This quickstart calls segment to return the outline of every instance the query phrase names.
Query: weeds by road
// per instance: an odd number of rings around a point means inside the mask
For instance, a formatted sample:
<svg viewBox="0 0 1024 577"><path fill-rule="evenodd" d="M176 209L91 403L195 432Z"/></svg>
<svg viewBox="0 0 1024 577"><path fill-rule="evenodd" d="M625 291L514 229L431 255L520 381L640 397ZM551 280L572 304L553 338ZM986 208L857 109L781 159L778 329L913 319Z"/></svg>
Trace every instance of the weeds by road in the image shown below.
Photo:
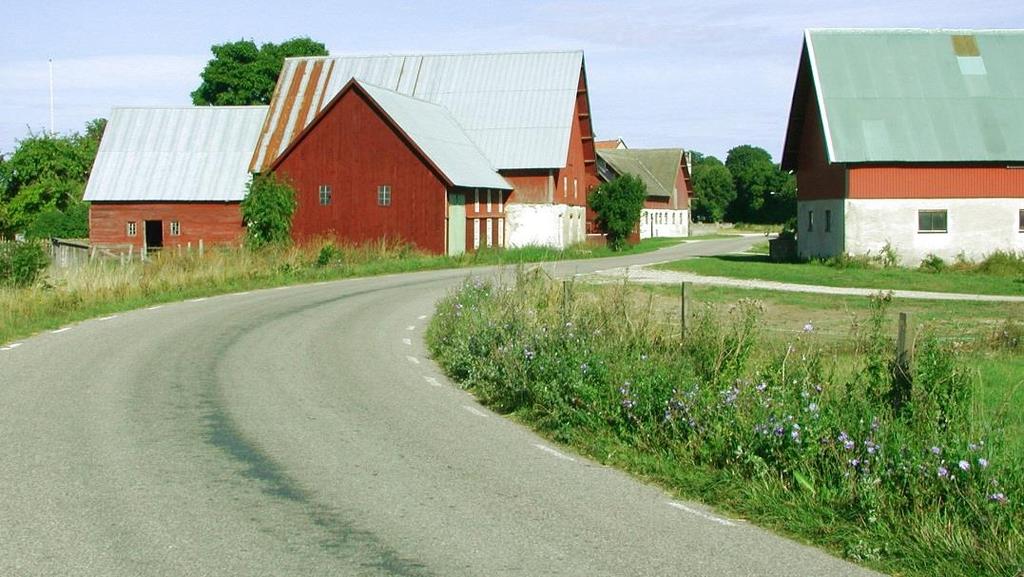
<svg viewBox="0 0 1024 577"><path fill-rule="evenodd" d="M683 340L676 326L661 322L652 294L626 285L572 291L535 274L520 276L511 287L472 282L440 303L427 335L432 352L448 373L496 409L508 412L600 461L625 468L668 487L877 568L906 575L1017 575L1024 567L1021 496L1024 489L1024 457L1006 437L1002 411L981 410L970 360L954 344L928 334L919 342L916 362L906 373L896 370L887 299L878 298L856 325L852 349L843 359L813 332L785 337L764 334L762 304L742 299L726 311L703 306Z"/></svg>

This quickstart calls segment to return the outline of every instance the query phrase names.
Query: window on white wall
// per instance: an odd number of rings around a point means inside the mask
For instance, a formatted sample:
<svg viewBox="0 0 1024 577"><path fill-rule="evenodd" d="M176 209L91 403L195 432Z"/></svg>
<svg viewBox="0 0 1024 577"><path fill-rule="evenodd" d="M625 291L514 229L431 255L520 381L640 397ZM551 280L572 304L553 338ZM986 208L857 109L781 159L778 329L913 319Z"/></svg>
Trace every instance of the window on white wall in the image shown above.
<svg viewBox="0 0 1024 577"><path fill-rule="evenodd" d="M807 226L807 232L813 232L814 228L814 214L813 210L808 211Z"/></svg>
<svg viewBox="0 0 1024 577"><path fill-rule="evenodd" d="M825 232L831 232L831 216L832 218L831 210L825 209Z"/></svg>
<svg viewBox="0 0 1024 577"><path fill-rule="evenodd" d="M947 232L947 210L920 210L918 213L918 232L927 233L943 233Z"/></svg>
<svg viewBox="0 0 1024 577"><path fill-rule="evenodd" d="M1024 232L1024 209L1019 210L1019 232Z"/></svg>

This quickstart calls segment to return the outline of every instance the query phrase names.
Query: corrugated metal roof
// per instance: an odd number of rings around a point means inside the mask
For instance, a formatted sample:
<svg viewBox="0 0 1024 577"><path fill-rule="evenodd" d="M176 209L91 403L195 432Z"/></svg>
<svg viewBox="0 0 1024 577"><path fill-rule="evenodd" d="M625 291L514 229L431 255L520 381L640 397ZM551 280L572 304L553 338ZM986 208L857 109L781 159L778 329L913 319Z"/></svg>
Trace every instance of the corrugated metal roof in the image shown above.
<svg viewBox="0 0 1024 577"><path fill-rule="evenodd" d="M631 174L641 179L647 187L647 195L653 197L670 198L675 188L675 182L683 160L683 151L679 149L599 149L596 154L618 174Z"/></svg>
<svg viewBox="0 0 1024 577"><path fill-rule="evenodd" d="M84 198L88 201L241 201L245 195L245 186L249 179L248 165L267 112L268 106L239 107L129 108L114 108L107 124L86 189Z"/></svg>
<svg viewBox="0 0 1024 577"><path fill-rule="evenodd" d="M442 106L400 94L391 90L356 81L366 92L455 186L511 190L511 186L500 176L447 110Z"/></svg>
<svg viewBox="0 0 1024 577"><path fill-rule="evenodd" d="M806 33L805 46L825 129L826 144L831 162L915 162L1024 161L1024 31L916 30L811 30Z"/></svg>
<svg viewBox="0 0 1024 577"><path fill-rule="evenodd" d="M493 165L499 169L557 168L565 165L583 56L582 51L558 52L341 57L307 57L286 59L271 105L271 111L252 160L251 169L260 172L270 165L315 116L352 78L445 107Z"/></svg>

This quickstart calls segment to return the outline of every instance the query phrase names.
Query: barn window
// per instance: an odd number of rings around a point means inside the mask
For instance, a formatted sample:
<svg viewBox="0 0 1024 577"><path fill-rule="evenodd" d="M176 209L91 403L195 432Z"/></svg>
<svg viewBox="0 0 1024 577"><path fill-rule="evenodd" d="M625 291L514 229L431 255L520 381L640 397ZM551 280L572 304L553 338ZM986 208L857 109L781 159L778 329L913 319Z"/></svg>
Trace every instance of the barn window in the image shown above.
<svg viewBox="0 0 1024 577"><path fill-rule="evenodd" d="M379 185L377 191L377 197L378 205L386 207L391 205L391 187L388 185Z"/></svg>
<svg viewBox="0 0 1024 577"><path fill-rule="evenodd" d="M831 227L832 215L831 210L826 209L825 212L825 232L831 232Z"/></svg>
<svg viewBox="0 0 1024 577"><path fill-rule="evenodd" d="M170 236L180 236L181 232L180 231L180 221L170 221Z"/></svg>
<svg viewBox="0 0 1024 577"><path fill-rule="evenodd" d="M920 210L918 213L918 232L944 233L947 232L947 210Z"/></svg>
<svg viewBox="0 0 1024 577"><path fill-rule="evenodd" d="M332 194L332 188L328 185L321 185L319 188L319 202L321 206L326 206L331 204Z"/></svg>
<svg viewBox="0 0 1024 577"><path fill-rule="evenodd" d="M1024 209L1019 210L1019 232L1024 232Z"/></svg>
<svg viewBox="0 0 1024 577"><path fill-rule="evenodd" d="M807 224L808 222L807 229L808 232L814 232L814 217L813 219L814 213L811 209L808 213Z"/></svg>
<svg viewBox="0 0 1024 577"><path fill-rule="evenodd" d="M131 222L127 222L126 230L127 236L131 237L135 237L137 233L137 223L133 221L129 221Z"/></svg>

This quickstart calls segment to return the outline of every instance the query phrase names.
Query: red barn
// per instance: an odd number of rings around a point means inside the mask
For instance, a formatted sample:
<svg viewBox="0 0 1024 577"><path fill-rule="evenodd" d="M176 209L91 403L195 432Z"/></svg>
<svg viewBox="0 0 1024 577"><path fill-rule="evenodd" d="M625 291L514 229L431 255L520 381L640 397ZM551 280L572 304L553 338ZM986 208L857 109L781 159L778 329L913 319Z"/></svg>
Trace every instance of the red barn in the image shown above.
<svg viewBox="0 0 1024 577"><path fill-rule="evenodd" d="M136 251L187 245L237 243L244 232L239 203L244 197L250 176L247 167L267 111L267 106L236 107L115 108L109 120L83 198L90 203L90 242L93 246L122 248L132 245Z"/></svg>
<svg viewBox="0 0 1024 577"><path fill-rule="evenodd" d="M690 203L693 193L686 153L681 149L636 149L604 147L597 150L598 161L597 166L599 175L603 181L609 181L623 174L630 174L640 179L646 187L647 193L640 219L639 234L640 239L655 237L689 237Z"/></svg>
<svg viewBox="0 0 1024 577"><path fill-rule="evenodd" d="M585 240L587 193L597 180L583 52L567 52L294 58L286 60L250 167L253 172L275 171L290 178L297 187L300 205L293 230L298 240L328 234L354 241L397 236L432 252L453 252L485 246L545 245L562 247ZM433 121L423 123L418 115L402 115L408 109L426 110ZM449 137L457 138L458 149L426 146L428 142L452 144ZM491 168L488 176L476 173L486 164ZM392 205L383 205L385 194Z"/></svg>
<svg viewBox="0 0 1024 577"><path fill-rule="evenodd" d="M782 166L796 172L798 187L798 251L803 258L843 254L879 254L887 245L907 264L914 264L932 254L948 260L962 255L976 260L996 250L1024 251L1024 66L1024 31L897 30L809 30L805 37L791 109Z"/></svg>

